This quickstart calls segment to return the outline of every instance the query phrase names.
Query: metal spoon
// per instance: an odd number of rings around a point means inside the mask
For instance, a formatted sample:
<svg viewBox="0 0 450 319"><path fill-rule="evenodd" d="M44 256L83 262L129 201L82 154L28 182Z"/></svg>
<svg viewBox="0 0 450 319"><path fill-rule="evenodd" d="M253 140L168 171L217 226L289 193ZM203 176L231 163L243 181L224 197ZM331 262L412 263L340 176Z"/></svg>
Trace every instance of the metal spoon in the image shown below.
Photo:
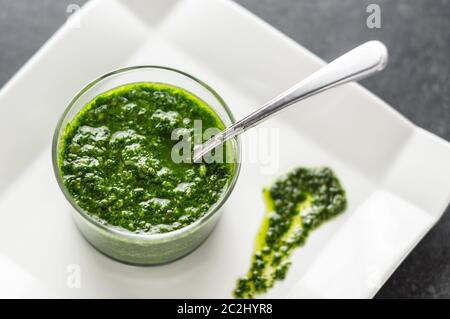
<svg viewBox="0 0 450 319"><path fill-rule="evenodd" d="M203 156L232 138L253 127L267 119L268 117L297 102L332 88L348 82L360 80L380 71L386 66L388 59L388 51L384 44L378 41L370 41L361 45L346 53L309 76L300 82L268 102L252 113L230 126L201 145L197 145L194 149L193 156L193 162L200 162Z"/></svg>

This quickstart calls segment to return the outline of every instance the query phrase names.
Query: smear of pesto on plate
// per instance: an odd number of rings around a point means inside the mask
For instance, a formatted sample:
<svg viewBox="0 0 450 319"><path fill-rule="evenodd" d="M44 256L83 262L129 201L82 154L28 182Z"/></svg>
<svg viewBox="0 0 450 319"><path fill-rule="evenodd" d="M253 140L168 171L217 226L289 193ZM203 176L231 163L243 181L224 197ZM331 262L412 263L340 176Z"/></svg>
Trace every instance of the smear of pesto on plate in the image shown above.
<svg viewBox="0 0 450 319"><path fill-rule="evenodd" d="M331 169L325 167L315 168L304 168L300 167L279 178L272 184L264 189L263 193L267 208L266 212L256 238L254 251L249 272L237 281L237 286L233 292L236 298L252 298L256 295L265 292L274 285L276 281L284 279L291 263L290 257L295 248L304 245L309 233L326 221L340 214L345 210L347 203L345 192L336 176Z"/></svg>

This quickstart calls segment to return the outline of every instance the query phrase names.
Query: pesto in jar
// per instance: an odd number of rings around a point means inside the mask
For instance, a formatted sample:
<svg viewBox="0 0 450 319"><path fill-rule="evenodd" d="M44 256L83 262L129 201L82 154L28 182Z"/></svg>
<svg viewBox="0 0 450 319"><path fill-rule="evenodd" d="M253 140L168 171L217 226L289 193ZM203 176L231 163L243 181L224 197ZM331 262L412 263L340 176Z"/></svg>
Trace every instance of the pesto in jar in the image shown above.
<svg viewBox="0 0 450 319"><path fill-rule="evenodd" d="M264 217L256 238L254 252L248 274L238 280L237 286L233 293L236 298L252 298L256 295L265 292L278 280L284 279L291 263L289 259L295 248L304 245L309 233L326 221L340 214L345 210L347 203L345 192L331 169L324 167L318 168L297 168L278 179L271 185L264 188L263 192L267 207L267 211Z"/></svg>
<svg viewBox="0 0 450 319"><path fill-rule="evenodd" d="M202 217L219 199L226 188L234 172L234 164L217 162L197 164L191 163L176 163L172 160L171 151L178 140L172 140L172 132L176 129L185 130L190 137L194 133L194 120L201 120L203 129L212 128L224 130L224 124L210 106L197 97L181 88L159 83L142 82L130 84L110 90L96 97L80 110L65 128L61 138L61 146L58 156L58 166L66 189L75 202L85 211L100 222L127 230L131 232L152 234L169 232L185 227Z"/></svg>

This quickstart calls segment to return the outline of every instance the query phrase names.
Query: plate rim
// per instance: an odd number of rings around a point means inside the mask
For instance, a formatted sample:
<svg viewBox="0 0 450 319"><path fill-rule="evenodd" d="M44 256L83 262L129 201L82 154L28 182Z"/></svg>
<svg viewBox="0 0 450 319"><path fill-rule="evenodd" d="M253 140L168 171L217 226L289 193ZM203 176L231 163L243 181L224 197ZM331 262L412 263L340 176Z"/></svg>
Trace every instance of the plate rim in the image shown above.
<svg viewBox="0 0 450 319"><path fill-rule="evenodd" d="M309 59L308 63L313 63L318 67L323 66L326 62L294 40L285 34L234 1L226 0L215 0L216 2L233 10L235 14L240 15L250 20L261 29L261 32L270 32L284 44L294 49L304 57ZM423 133L428 142L437 144L450 153L450 142L428 131L417 125L410 120L377 95L373 93L358 83L352 83L351 86L365 97L372 100L400 124L407 125L412 131L414 135L417 132ZM0 89L0 98L8 93L9 89L19 82L32 66L39 63L41 57L47 55L50 50L55 49L55 44L65 40L65 35L69 27L66 20L58 29L27 61L10 79L6 81ZM440 211L438 216L429 229L421 236L417 236L417 240L394 267L387 277L383 284L429 231L440 219L444 215L445 207ZM101 5L102 0L88 0L82 7L80 11L76 13L81 17L89 11L96 10L97 6ZM370 296L372 297L377 293L378 289ZM447 200L450 201L450 191Z"/></svg>

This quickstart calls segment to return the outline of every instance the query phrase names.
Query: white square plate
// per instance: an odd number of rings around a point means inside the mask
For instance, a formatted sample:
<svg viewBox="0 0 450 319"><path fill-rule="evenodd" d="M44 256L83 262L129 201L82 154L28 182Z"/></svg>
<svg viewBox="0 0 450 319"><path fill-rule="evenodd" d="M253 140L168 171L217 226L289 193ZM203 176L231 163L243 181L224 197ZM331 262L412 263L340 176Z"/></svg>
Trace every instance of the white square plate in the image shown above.
<svg viewBox="0 0 450 319"><path fill-rule="evenodd" d="M268 146L278 148L279 156L262 163L245 162L237 185L213 234L201 247L185 258L167 265L154 267L133 267L110 260L91 247L76 230L69 213L70 209L56 183L51 166L50 143L56 121L72 96L89 81L106 72L124 66L143 64L165 65L181 69L207 82L221 94L238 119L284 89L299 81L322 65L322 61L231 1L164 0L138 1L94 0L84 6L77 18L61 28L25 66L0 91L0 297L212 297L230 297L237 278L246 273L249 266L254 237L264 212L261 190L277 173L298 165L326 165L333 168L347 190L349 206L345 214L320 228L312 234L304 248L298 249L292 257L293 263L286 279L277 284L265 297L341 297L364 298L373 296L402 260L439 218L450 201L450 147L448 143L414 126L382 101L357 84L346 85L292 107L281 115L265 123L262 127L278 129L281 143ZM248 132L243 149L258 141L258 135ZM75 274L80 274L80 285L71 285ZM268 174L264 167L278 167L277 172Z"/></svg>

